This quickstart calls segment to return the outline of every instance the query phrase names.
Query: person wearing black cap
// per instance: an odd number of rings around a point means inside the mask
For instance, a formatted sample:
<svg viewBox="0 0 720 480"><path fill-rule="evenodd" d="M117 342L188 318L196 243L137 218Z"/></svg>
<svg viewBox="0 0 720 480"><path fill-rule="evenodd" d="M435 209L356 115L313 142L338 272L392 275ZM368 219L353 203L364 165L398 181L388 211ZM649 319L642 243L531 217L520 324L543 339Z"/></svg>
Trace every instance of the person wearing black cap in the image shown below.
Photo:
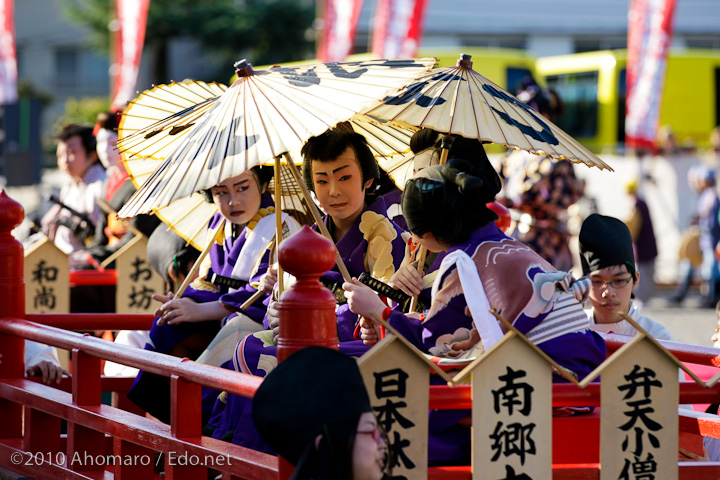
<svg viewBox="0 0 720 480"><path fill-rule="evenodd" d="M388 458L386 438L373 414L368 395L355 359L333 350L322 347L308 347L293 354L270 373L257 390L252 403L252 415L255 426L264 440L283 457L296 467L290 480L379 480L383 478Z"/></svg>
<svg viewBox="0 0 720 480"><path fill-rule="evenodd" d="M626 314L634 320L656 339L673 340L669 331L658 323L642 315L639 306L632 301L632 292L637 287L640 273L636 268L630 231L624 223L617 218L592 213L583 223L579 235L579 248L583 274L591 279L591 288L589 296L593 309L587 312L595 330L633 336L638 331L623 318L622 313Z"/></svg>

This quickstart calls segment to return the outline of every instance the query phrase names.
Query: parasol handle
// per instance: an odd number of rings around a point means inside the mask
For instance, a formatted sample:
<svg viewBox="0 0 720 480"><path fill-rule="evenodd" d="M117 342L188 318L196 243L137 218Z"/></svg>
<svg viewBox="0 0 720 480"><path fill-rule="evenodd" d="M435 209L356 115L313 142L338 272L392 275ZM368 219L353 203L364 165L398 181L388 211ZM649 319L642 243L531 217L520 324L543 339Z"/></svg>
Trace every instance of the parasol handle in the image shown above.
<svg viewBox="0 0 720 480"><path fill-rule="evenodd" d="M334 241L322 220L322 217L307 188L301 178L300 174L292 160L286 152L285 157L290 169L306 200L313 216L322 234L335 245L336 255L336 262L339 270L345 282L351 282L351 277L343 260L338 251Z"/></svg>
<svg viewBox="0 0 720 480"><path fill-rule="evenodd" d="M261 298L265 292L259 290L256 292L247 300L240 306L240 311L244 311L251 305Z"/></svg>
<svg viewBox="0 0 720 480"><path fill-rule="evenodd" d="M194 264L191 270L188 274L176 293L175 294L174 298L181 298L182 295L191 281L205 257L206 257L212 247L215 243L214 237L213 237L198 258ZM226 219L223 218L217 231L224 232L224 226L225 228Z"/></svg>
<svg viewBox="0 0 720 480"><path fill-rule="evenodd" d="M440 165L446 164L449 152L449 142L450 138L446 134L441 141L441 152ZM420 246L417 257L418 261L417 271L422 276L424 272L424 267L427 250L424 246ZM411 301L410 312L415 311L418 301L418 295L414 295Z"/></svg>
<svg viewBox="0 0 720 480"><path fill-rule="evenodd" d="M277 253L277 258L279 258L279 251L282 238L282 203L281 172L280 155L275 158L274 170L275 184L275 200L276 238L275 246ZM282 294L284 290L283 273L282 267L278 264L277 272L278 276L278 295Z"/></svg>

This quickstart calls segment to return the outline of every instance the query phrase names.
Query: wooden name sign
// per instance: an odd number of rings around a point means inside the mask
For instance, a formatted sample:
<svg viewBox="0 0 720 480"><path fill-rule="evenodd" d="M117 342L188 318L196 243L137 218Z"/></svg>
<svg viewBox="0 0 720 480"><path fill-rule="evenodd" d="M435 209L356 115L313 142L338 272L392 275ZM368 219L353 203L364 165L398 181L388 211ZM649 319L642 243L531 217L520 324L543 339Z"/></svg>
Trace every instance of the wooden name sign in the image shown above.
<svg viewBox="0 0 720 480"><path fill-rule="evenodd" d="M394 461L393 478L420 480L427 479L429 384L430 373L426 363L393 335L389 335L359 359L359 365L379 426L388 433L389 456Z"/></svg>
<svg viewBox="0 0 720 480"><path fill-rule="evenodd" d="M69 265L68 256L45 237L25 250L24 258L26 313L69 313Z"/></svg>
<svg viewBox="0 0 720 480"><path fill-rule="evenodd" d="M152 299L152 295L165 293L162 278L151 267L147 254L147 238L139 235L122 247L121 251L116 260L117 281L116 296L116 313L153 313L160 304Z"/></svg>

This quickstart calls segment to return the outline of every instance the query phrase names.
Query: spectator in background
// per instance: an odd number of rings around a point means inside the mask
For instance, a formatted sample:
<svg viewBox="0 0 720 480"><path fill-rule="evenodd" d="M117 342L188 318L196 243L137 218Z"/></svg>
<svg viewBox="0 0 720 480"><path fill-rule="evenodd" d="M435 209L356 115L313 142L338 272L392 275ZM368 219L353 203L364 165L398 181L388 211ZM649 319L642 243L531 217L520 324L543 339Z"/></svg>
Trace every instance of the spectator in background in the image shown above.
<svg viewBox="0 0 720 480"><path fill-rule="evenodd" d="M51 199L55 203L41 219L41 229L58 248L68 254L84 248L92 238L96 224L100 221L101 212L95 200L100 194L106 171L98 161L95 138L91 127L67 124L56 138L57 142L57 163L59 169L70 176L70 180L61 190L58 198Z"/></svg>
<svg viewBox="0 0 720 480"><path fill-rule="evenodd" d="M50 385L53 382L59 384L63 376L70 376L69 372L62 368L58 356L57 349L52 346L39 343L28 340L25 340L24 358L25 366L25 375L28 377L41 376L43 383ZM0 363L2 363L2 354L0 354Z"/></svg>
<svg viewBox="0 0 720 480"><path fill-rule="evenodd" d="M94 129L97 142L97 156L106 170L106 179L103 185L101 193L97 199L98 205L103 212L97 223L93 240L85 251L77 252L71 256L71 264L77 268L84 268L103 261L132 239L138 231L148 238L160 221L155 215L139 215L127 221L117 218L117 211L126 203L136 190L135 186L121 161L120 154L116 147L117 140L118 114L114 112L103 112L97 115L97 122Z"/></svg>
<svg viewBox="0 0 720 480"><path fill-rule="evenodd" d="M686 296L689 288L692 282L702 265L702 252L699 241L700 235L700 229L698 225L698 218L697 213L691 218L688 228L681 234L678 256L679 263L678 268L678 285L674 293L669 299L670 304L675 305L680 305ZM694 194L699 195L703 188L703 183L704 167L698 165L694 165L688 170L687 177L688 184Z"/></svg>
<svg viewBox="0 0 720 480"><path fill-rule="evenodd" d="M657 136L658 142L658 153L663 156L667 157L676 156L682 153L682 149L677 143L676 138L671 126L667 125L663 125L658 130Z"/></svg>
<svg viewBox="0 0 720 480"><path fill-rule="evenodd" d="M703 281L703 299L702 306L709 308L714 308L718 300L718 294L717 283L720 278L720 272L718 268L718 261L715 255L715 248L720 240L720 221L718 217L720 210L720 201L716 189L716 178L715 171L706 167L702 167L699 171L699 183L700 195L698 199L697 214L700 231L700 246L702 253L701 277Z"/></svg>
<svg viewBox="0 0 720 480"><path fill-rule="evenodd" d="M638 284L635 290L635 297L644 304L649 300L654 291L655 260L658 254L657 245L648 205L639 194L637 180L633 179L626 184L626 191L633 199L634 205L629 219L625 222L630 232L638 268L643 274L642 279L638 280Z"/></svg>
<svg viewBox="0 0 720 480"><path fill-rule="evenodd" d="M504 198L498 200L508 207L527 213L520 218L528 220L518 222L518 240L528 245L542 257L559 270L570 271L573 266L572 255L568 246L570 235L567 226L569 207L577 202L582 196L582 185L575 175L572 164L566 160L557 161L547 156L536 155L519 149L511 153L502 160L499 173L505 183ZM544 117L552 121L563 112L564 108L557 93L541 89L534 80L528 77L520 84L516 97L529 105Z"/></svg>

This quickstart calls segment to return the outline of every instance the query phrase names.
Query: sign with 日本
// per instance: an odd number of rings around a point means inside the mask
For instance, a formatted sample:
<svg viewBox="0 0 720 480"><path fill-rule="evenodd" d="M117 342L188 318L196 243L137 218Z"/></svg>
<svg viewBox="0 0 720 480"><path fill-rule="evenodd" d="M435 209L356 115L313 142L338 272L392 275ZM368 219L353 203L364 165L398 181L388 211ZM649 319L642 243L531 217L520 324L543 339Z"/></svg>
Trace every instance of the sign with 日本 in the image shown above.
<svg viewBox="0 0 720 480"><path fill-rule="evenodd" d="M392 335L388 335L359 360L359 365L379 426L387 432L390 458L393 463L392 479L420 480L427 479L429 384L430 373L427 364Z"/></svg>

